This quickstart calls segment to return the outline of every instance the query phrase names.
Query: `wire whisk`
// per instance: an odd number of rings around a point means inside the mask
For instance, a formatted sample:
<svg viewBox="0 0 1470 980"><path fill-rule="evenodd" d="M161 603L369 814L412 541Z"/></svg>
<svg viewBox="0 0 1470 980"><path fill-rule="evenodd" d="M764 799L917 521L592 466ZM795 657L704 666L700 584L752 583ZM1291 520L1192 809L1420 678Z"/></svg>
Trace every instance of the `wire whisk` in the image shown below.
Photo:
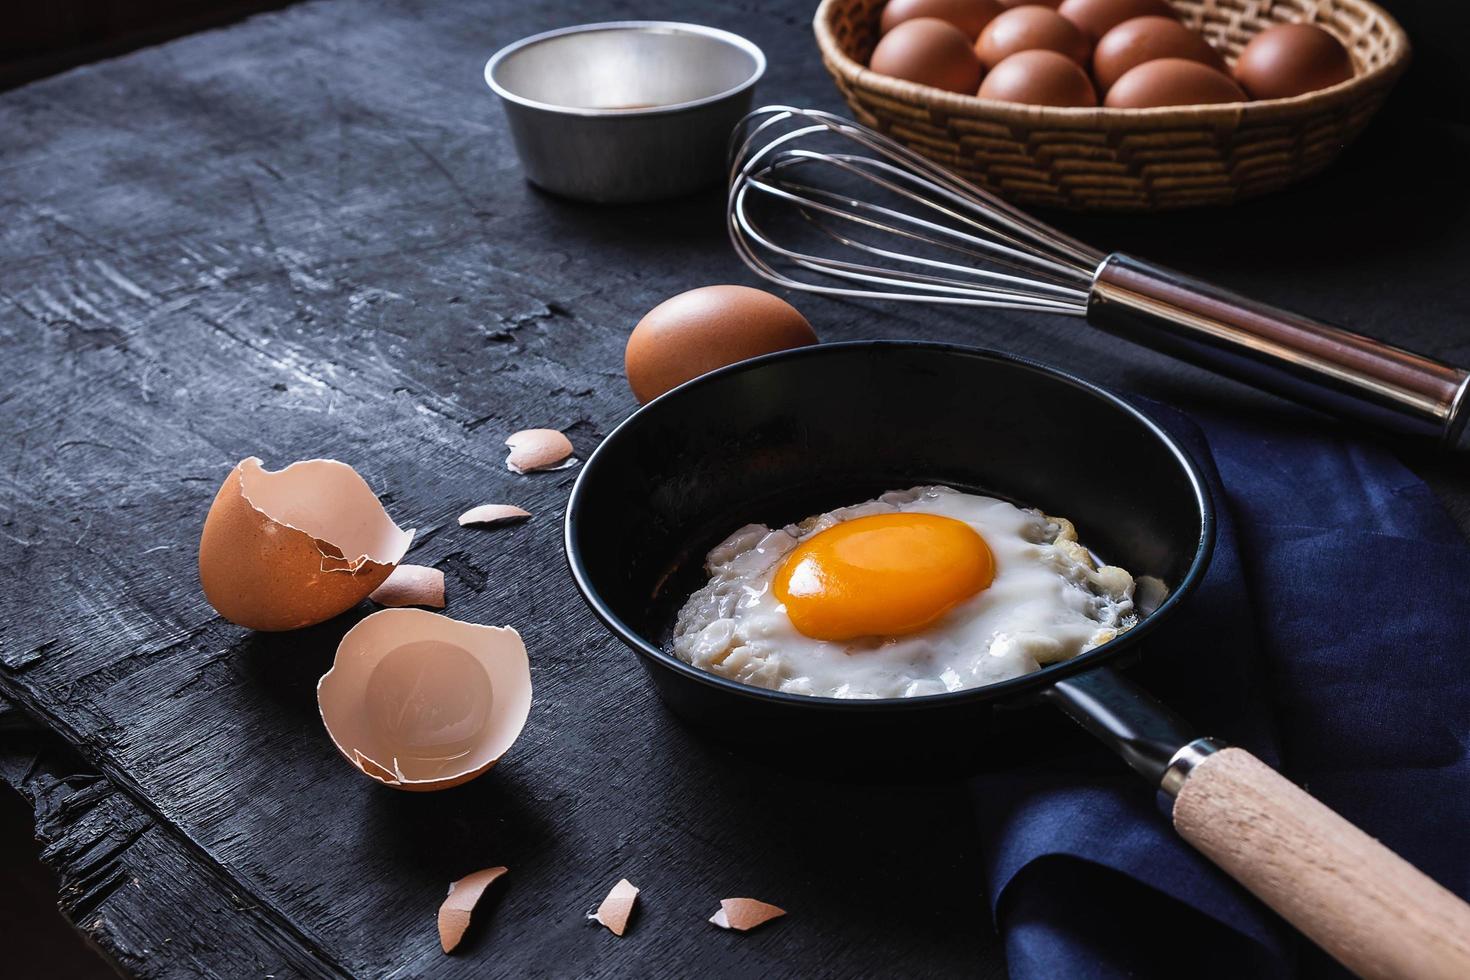
<svg viewBox="0 0 1470 980"><path fill-rule="evenodd" d="M973 185L890 137L830 112L777 105L760 108L743 119L733 134L726 223L734 249L753 271L779 286L838 297L933 303L1075 316L1110 332L1325 410L1401 431L1437 436L1455 449L1470 449L1465 406L1469 372L1328 324L1279 310L1132 256L1102 252L1053 228L983 188Z"/></svg>
<svg viewBox="0 0 1470 980"><path fill-rule="evenodd" d="M728 213L731 238L742 259L767 279L789 287L831 294L1085 315L1088 286L1104 254L1066 236L990 194L962 180L887 137L831 113L773 105L747 117L747 133L736 149L732 166ZM800 251L778 243L762 224L761 207L772 202L792 207L830 243L891 264L879 265L816 251L817 242ZM828 277L796 279L800 271ZM924 251L898 251L898 243Z"/></svg>

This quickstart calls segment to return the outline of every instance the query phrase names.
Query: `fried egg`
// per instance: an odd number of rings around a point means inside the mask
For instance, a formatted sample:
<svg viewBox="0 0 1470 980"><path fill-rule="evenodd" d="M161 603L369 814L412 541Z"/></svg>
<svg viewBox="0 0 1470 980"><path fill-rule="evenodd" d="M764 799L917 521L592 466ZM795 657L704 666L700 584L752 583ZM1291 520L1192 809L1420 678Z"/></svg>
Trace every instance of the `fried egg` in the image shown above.
<svg viewBox="0 0 1470 980"><path fill-rule="evenodd" d="M1122 568L1100 564L1079 542L1071 522L1004 501L940 486L921 486L818 515L780 529L754 524L738 529L708 553L705 568L710 580L690 597L677 616L671 651L688 664L743 683L790 693L839 698L913 697L976 687L1028 673L1105 643L1137 622L1133 577Z"/></svg>

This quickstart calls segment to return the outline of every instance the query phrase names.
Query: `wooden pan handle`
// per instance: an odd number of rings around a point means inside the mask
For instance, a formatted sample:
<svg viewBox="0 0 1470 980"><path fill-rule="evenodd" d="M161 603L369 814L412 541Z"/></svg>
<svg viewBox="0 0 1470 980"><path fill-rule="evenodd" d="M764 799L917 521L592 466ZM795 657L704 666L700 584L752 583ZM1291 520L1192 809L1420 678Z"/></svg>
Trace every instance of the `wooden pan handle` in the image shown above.
<svg viewBox="0 0 1470 980"><path fill-rule="evenodd" d="M1180 788L1173 807L1173 825L1184 838L1354 973L1364 977L1405 980L1465 980L1470 977L1470 906L1246 751L1228 747L1197 762Z"/></svg>

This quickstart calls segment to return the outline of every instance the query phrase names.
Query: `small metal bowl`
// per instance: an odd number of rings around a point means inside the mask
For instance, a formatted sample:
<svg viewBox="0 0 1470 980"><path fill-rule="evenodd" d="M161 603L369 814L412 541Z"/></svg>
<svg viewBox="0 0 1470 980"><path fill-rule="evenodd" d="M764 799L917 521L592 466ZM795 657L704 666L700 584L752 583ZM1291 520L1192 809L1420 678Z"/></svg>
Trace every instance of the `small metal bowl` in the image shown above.
<svg viewBox="0 0 1470 980"><path fill-rule="evenodd" d="M729 134L750 107L754 86L765 71L766 60L758 46L735 34L698 25L653 21L627 21L576 26L531 36L505 47L489 59L483 72L488 86L500 97L526 177L541 188L570 198L605 203L650 201L688 193L721 180L724 174Z"/></svg>

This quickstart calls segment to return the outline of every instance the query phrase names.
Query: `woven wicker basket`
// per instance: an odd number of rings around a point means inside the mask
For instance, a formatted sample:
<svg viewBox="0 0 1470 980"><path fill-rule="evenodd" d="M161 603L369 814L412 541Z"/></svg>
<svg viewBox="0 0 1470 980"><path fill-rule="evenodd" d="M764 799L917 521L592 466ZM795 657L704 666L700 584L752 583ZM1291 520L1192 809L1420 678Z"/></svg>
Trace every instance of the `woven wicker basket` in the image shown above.
<svg viewBox="0 0 1470 980"><path fill-rule="evenodd" d="M877 25L884 0L822 0L814 25L824 62L858 120L884 132L969 179L1017 202L1079 210L1145 211L1224 204L1270 192L1324 169L1365 126L1408 64L1409 45L1403 30L1384 10L1363 0L1174 0L1184 22L1202 33L1232 62L1251 37L1274 22L1311 20L1334 33L1350 49L1358 72L1353 79L1327 89L1292 98L1226 105L1130 110L1037 107L983 100L873 73L864 67L877 40Z"/></svg>

